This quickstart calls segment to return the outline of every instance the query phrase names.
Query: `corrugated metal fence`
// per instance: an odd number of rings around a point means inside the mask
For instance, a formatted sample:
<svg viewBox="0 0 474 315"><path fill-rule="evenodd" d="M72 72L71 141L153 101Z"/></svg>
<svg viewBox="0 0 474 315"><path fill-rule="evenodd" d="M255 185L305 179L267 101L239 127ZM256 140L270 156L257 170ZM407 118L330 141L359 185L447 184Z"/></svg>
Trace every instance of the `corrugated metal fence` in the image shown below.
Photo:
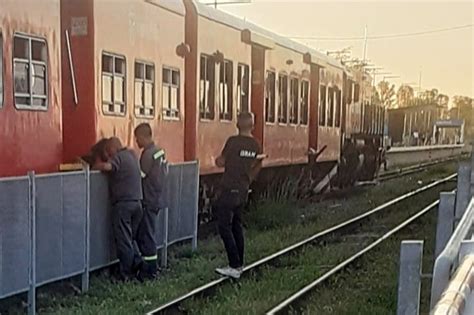
<svg viewBox="0 0 474 315"><path fill-rule="evenodd" d="M86 170L82 172L60 173L36 176L32 172L28 176L0 179L0 299L24 292L29 292L29 309L32 314L35 309L35 291L36 287L62 279L82 275L82 289L87 291L89 284L89 272L110 265L116 261L114 243L112 234L111 213L109 204L107 178L102 174ZM197 162L171 165L168 177L167 194L169 208L159 213L157 237L161 251L162 265L166 265L168 246L179 241L192 240L193 250L197 245L198 206L199 168Z"/></svg>

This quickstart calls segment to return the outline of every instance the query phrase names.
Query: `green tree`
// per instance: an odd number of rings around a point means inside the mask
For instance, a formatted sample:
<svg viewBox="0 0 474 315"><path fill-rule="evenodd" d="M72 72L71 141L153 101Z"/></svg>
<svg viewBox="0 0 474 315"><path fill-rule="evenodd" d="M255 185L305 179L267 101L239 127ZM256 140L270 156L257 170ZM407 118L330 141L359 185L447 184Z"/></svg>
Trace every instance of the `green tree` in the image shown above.
<svg viewBox="0 0 474 315"><path fill-rule="evenodd" d="M414 89L411 86L404 84L399 87L399 88L397 92L397 101L398 107L406 107L411 105L412 104L415 97Z"/></svg>
<svg viewBox="0 0 474 315"><path fill-rule="evenodd" d="M380 81L378 85L378 91L380 98L381 103L384 107L389 108L393 107L395 103L395 96L396 94L395 89L395 85L390 85L390 83L386 81Z"/></svg>

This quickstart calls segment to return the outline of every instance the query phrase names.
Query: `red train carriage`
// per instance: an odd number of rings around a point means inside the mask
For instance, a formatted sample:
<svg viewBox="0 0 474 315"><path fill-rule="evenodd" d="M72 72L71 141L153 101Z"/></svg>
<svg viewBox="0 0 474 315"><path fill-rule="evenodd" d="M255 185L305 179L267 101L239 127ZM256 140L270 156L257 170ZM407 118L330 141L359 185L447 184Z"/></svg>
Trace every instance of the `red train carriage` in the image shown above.
<svg viewBox="0 0 474 315"><path fill-rule="evenodd" d="M60 83L61 79L60 64L60 35L59 0L45 0L40 2L33 0L23 0L20 5L17 1L2 1L0 12L0 143L2 150L0 161L0 176L24 175L28 170L34 170L38 172L47 172L56 170L61 160L62 151L61 130L61 100Z"/></svg>
<svg viewBox="0 0 474 315"><path fill-rule="evenodd" d="M238 19L225 19L229 15L200 4L185 0L186 8L186 41L190 46L191 53L186 59L186 129L186 156L188 160L198 159L200 163L202 176L218 172L214 162L216 157L220 154L223 146L227 138L236 132L236 119L239 112L249 110L251 88L250 83L250 75L252 51L251 46L241 41L241 26L235 23Z"/></svg>
<svg viewBox="0 0 474 315"><path fill-rule="evenodd" d="M126 1L62 0L61 7L63 37L62 41L63 53L63 96L64 152L65 160L70 161L89 150L92 144L102 137L118 136L127 146L134 146L133 131L135 126L143 121L151 124L159 144L164 147L170 160L177 162L184 160L184 126L185 122L184 109L184 58L187 52L185 41L184 5L179 1L158 0L138 1Z"/></svg>
<svg viewBox="0 0 474 315"><path fill-rule="evenodd" d="M327 149L320 158L326 161L337 161L340 153L340 140L342 87L343 69L322 54L238 18L195 2L185 0L186 10L186 42L190 45L191 53L186 62L186 91L186 112L187 120L186 155L188 159L199 158L203 174L211 174L219 171L214 167L214 159L220 152L227 137L235 132L235 119L239 110L251 110L256 116L256 126L255 135L262 144L269 157L265 162L265 167L296 165L301 165L308 161L308 148L318 149L327 144ZM323 87L329 91L324 93L325 101L329 104L324 109L324 122L318 127L317 113L319 82L320 75L323 79ZM318 56L313 61L307 55ZM318 66L316 62L323 63Z"/></svg>

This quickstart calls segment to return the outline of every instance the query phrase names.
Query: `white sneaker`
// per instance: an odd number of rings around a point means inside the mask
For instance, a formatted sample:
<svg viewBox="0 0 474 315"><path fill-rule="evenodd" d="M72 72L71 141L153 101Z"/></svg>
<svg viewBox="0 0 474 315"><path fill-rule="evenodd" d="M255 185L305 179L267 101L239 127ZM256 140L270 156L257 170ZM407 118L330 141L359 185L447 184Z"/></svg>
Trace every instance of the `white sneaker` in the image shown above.
<svg viewBox="0 0 474 315"><path fill-rule="evenodd" d="M226 268L219 268L215 269L216 272L221 275L234 278L235 279L239 279L242 272L237 269L229 267L224 267Z"/></svg>

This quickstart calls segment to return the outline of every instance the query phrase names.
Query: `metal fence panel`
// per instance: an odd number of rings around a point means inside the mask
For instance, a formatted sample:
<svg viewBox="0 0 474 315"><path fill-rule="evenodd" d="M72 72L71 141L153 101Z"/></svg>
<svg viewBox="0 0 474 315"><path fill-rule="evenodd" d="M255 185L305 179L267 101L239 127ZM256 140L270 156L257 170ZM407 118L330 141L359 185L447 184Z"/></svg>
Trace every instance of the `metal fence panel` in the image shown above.
<svg viewBox="0 0 474 315"><path fill-rule="evenodd" d="M42 284L82 272L85 266L84 262L85 248L86 206L86 194L85 177L84 173L58 174L48 176L41 176L36 178L37 201L36 224L36 249L37 253L36 266L36 275L37 285Z"/></svg>
<svg viewBox="0 0 474 315"><path fill-rule="evenodd" d="M97 269L109 265L111 262L116 260L115 247L112 229L112 216L111 208L109 204L109 196L107 178L106 176L100 173L95 172L91 173L90 188L91 186L90 204L90 262L91 270Z"/></svg>
<svg viewBox="0 0 474 315"><path fill-rule="evenodd" d="M168 243L171 243L185 239L192 238L195 233L195 229L197 228L195 214L197 210L196 198L197 190L196 184L197 184L197 163L185 163L187 164L174 165L170 166L168 185L168 192L169 220L168 224L169 228L168 235Z"/></svg>
<svg viewBox="0 0 474 315"><path fill-rule="evenodd" d="M5 297L28 289L29 275L28 271L30 258L29 255L30 244L29 225L29 179L24 177L11 181L13 180L0 181L0 239L1 243L0 248L0 297Z"/></svg>

